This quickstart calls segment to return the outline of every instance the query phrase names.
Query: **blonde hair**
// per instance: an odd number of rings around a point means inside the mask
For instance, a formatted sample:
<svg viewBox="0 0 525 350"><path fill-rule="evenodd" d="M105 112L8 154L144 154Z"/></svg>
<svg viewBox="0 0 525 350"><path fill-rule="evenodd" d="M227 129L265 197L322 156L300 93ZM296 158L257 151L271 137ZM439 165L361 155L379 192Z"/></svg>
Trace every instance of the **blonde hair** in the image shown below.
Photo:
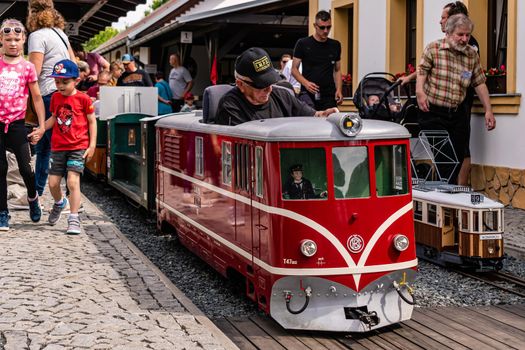
<svg viewBox="0 0 525 350"><path fill-rule="evenodd" d="M27 27L30 32L33 32L42 28L55 28L64 29L65 25L65 21L63 17L54 7L52 0L29 0L28 15L26 23Z"/></svg>
<svg viewBox="0 0 525 350"><path fill-rule="evenodd" d="M89 72L90 70L88 63L84 61L78 61L77 64L80 73L81 72Z"/></svg>
<svg viewBox="0 0 525 350"><path fill-rule="evenodd" d="M8 19L4 19L1 24L0 27L1 28L7 27L7 24L12 24L23 29L23 33L25 36L26 31L24 25L19 20L11 18L6 18ZM3 30L1 33L0 31L0 35L3 35Z"/></svg>

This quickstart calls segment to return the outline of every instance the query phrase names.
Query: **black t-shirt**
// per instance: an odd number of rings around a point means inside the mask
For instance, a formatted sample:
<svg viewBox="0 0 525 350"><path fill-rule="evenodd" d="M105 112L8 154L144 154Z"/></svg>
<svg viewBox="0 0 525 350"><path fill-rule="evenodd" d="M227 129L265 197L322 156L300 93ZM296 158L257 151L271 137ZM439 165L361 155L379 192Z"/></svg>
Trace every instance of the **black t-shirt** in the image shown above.
<svg viewBox="0 0 525 350"><path fill-rule="evenodd" d="M148 73L140 69L135 70L137 71L131 72L124 72L118 80L117 82L117 86L144 86L149 87L153 86L153 85Z"/></svg>
<svg viewBox="0 0 525 350"><path fill-rule="evenodd" d="M308 80L317 84L320 88L321 96L329 96L333 97L336 89L334 79L334 67L341 57L341 44L336 40L328 38L326 42L319 42L311 36L305 38L299 39L296 44L294 51L293 56L301 59L302 65L302 75ZM302 91L306 91L305 87L301 87Z"/></svg>
<svg viewBox="0 0 525 350"><path fill-rule="evenodd" d="M236 87L223 96L220 100L215 123L223 125L236 125L253 120L283 117L300 116L313 116L316 111L303 103L283 88L273 88L268 102L262 105L253 105L247 100L239 89Z"/></svg>

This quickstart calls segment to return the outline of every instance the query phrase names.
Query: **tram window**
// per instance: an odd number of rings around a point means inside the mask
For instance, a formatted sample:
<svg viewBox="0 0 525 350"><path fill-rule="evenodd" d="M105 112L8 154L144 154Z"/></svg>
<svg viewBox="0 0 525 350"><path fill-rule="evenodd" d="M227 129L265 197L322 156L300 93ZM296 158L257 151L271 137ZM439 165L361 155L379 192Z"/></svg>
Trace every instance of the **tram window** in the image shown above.
<svg viewBox="0 0 525 350"><path fill-rule="evenodd" d="M461 213L461 227L463 231L468 231L469 229L469 211L467 210L462 210Z"/></svg>
<svg viewBox="0 0 525 350"><path fill-rule="evenodd" d="M450 208L445 208L443 211L443 226L448 227L452 226L452 209Z"/></svg>
<svg viewBox="0 0 525 350"><path fill-rule="evenodd" d="M334 190L335 198L361 198L370 196L369 162L367 146L358 146L356 147L334 147L332 150L332 155L334 179Z"/></svg>
<svg viewBox="0 0 525 350"><path fill-rule="evenodd" d="M231 187L232 175L232 166L231 147L231 143L229 142L222 142L222 154L221 158L222 162L222 183L226 185L230 185Z"/></svg>
<svg viewBox="0 0 525 350"><path fill-rule="evenodd" d="M478 211L474 211L473 214L473 230L474 232L478 232L480 231L479 226L479 213Z"/></svg>
<svg viewBox="0 0 525 350"><path fill-rule="evenodd" d="M498 227L498 212L496 211L483 211L482 215L483 221L483 231L486 232L492 232L497 231Z"/></svg>
<svg viewBox="0 0 525 350"><path fill-rule="evenodd" d="M422 221L423 217L423 206L422 202L414 200L414 219L420 221Z"/></svg>
<svg viewBox="0 0 525 350"><path fill-rule="evenodd" d="M203 148L203 138L201 137L196 137L195 140L195 175L199 176L203 176L204 174L204 168L203 170L204 165Z"/></svg>
<svg viewBox="0 0 525 350"><path fill-rule="evenodd" d="M375 158L375 166L377 194L379 196L403 195L408 193L408 179L407 162L406 145L392 145L390 146L376 146L374 150Z"/></svg>
<svg viewBox="0 0 525 350"><path fill-rule="evenodd" d="M255 174L256 172L255 185L256 195L259 197L263 197L263 151L262 147L256 147L255 152Z"/></svg>
<svg viewBox="0 0 525 350"><path fill-rule="evenodd" d="M437 224L437 209L436 205L432 204L427 204L427 222L431 224Z"/></svg>
<svg viewBox="0 0 525 350"><path fill-rule="evenodd" d="M310 199L326 199L327 195L326 162L326 157L324 148L284 148L280 150L280 161L282 192L283 199L291 200Z"/></svg>

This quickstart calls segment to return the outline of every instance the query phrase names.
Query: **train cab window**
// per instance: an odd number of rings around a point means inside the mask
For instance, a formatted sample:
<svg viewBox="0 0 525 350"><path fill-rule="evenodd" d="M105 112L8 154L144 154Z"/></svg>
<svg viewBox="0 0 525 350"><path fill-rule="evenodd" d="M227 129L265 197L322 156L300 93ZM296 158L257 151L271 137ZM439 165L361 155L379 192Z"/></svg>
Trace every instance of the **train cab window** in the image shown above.
<svg viewBox="0 0 525 350"><path fill-rule="evenodd" d="M437 206L433 204L427 204L427 222L431 224L437 224Z"/></svg>
<svg viewBox="0 0 525 350"><path fill-rule="evenodd" d="M414 204L414 219L420 221L424 220L423 219L423 203L415 200L413 204Z"/></svg>
<svg viewBox="0 0 525 350"><path fill-rule="evenodd" d="M224 142L223 140L221 148L222 152L221 158L222 164L222 182L223 184L231 186L232 180L232 164L231 143L229 142Z"/></svg>
<svg viewBox="0 0 525 350"><path fill-rule="evenodd" d="M203 176L204 174L204 167L203 146L203 137L196 137L195 140L195 175L199 176Z"/></svg>
<svg viewBox="0 0 525 350"><path fill-rule="evenodd" d="M363 146L357 147L334 147L332 150L332 155L334 179L334 193L336 199L343 198L361 198L370 196L369 163L368 152L367 147Z"/></svg>
<svg viewBox="0 0 525 350"><path fill-rule="evenodd" d="M262 147L256 147L255 150L255 171L256 175L255 180L255 188L256 194L257 196L262 198L263 196L263 151Z"/></svg>
<svg viewBox="0 0 525 350"><path fill-rule="evenodd" d="M498 212L496 211L483 211L482 215L483 225L483 231L486 232L493 232L498 230Z"/></svg>
<svg viewBox="0 0 525 350"><path fill-rule="evenodd" d="M407 160L406 145L392 145L390 146L377 146L374 150L375 157L376 181L377 196L384 196L403 195L408 193L408 179Z"/></svg>
<svg viewBox="0 0 525 350"><path fill-rule="evenodd" d="M327 190L326 161L325 150L322 148L284 148L280 150L280 163L282 191L283 199L288 200L315 199L326 199L328 194Z"/></svg>

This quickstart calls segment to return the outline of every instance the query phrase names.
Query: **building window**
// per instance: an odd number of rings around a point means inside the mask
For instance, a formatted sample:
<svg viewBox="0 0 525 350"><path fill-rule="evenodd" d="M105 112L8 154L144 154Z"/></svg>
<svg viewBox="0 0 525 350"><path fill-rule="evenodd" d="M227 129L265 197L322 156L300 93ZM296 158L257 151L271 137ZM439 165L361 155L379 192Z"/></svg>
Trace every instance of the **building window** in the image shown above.
<svg viewBox="0 0 525 350"><path fill-rule="evenodd" d="M488 7L488 24L487 53L487 69L494 67L501 67L502 64L506 66L507 50L507 27L508 23L507 18L507 0L489 0Z"/></svg>
<svg viewBox="0 0 525 350"><path fill-rule="evenodd" d="M406 19L407 17L406 26L406 42L405 63L405 67L408 67L408 65L416 66L416 23L417 11L416 13L417 5L417 0L406 0Z"/></svg>
<svg viewBox="0 0 525 350"><path fill-rule="evenodd" d="M201 137L196 137L195 140L195 175L198 176L202 176L204 175L204 171L203 169L204 165L203 148L203 138Z"/></svg>

